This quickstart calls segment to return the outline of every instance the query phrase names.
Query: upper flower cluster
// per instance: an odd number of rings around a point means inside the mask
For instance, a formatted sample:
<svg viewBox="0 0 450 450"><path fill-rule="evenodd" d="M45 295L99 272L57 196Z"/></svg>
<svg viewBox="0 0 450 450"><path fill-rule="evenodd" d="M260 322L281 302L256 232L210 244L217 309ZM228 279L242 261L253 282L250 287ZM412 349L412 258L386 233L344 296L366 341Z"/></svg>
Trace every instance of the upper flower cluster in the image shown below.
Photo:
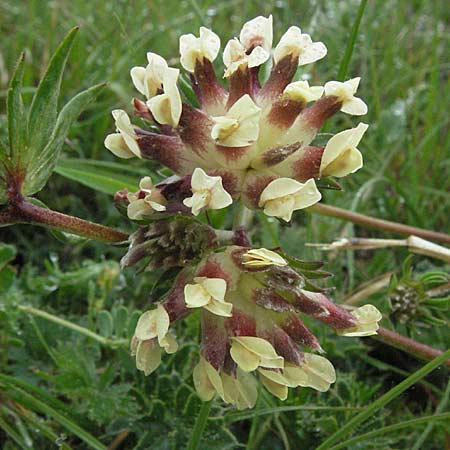
<svg viewBox="0 0 450 450"><path fill-rule="evenodd" d="M131 77L136 89L146 98L134 99L135 113L152 126L152 131L134 126L123 110L113 111L117 132L106 137L105 146L116 155L123 158L137 157L156 160L170 168L180 177L190 181L192 175L191 196L186 196L184 203L195 215L205 208L217 209L227 207L234 199L240 199L251 209L262 208L266 214L290 221L293 211L311 206L322 198L314 180L329 176L342 177L354 172L362 166L362 156L357 147L368 126L364 123L334 135L324 147L311 144L325 121L338 111L353 115L363 115L368 111L365 103L355 96L360 79L354 78L344 82L330 81L323 86L309 86L308 81L293 81L298 67L322 59L328 51L323 43L314 41L297 27L289 27L273 50L272 17L259 16L244 24L239 36L226 43L222 56L227 90L217 80L213 65L220 52L220 39L215 33L201 26L198 37L190 33L180 37L180 64L188 73L199 104L198 108L183 102L177 84L180 74L179 69L169 67L165 59L154 53L147 53L147 67L133 67ZM161 210L166 202L154 188L151 195L138 194L143 198L132 198L132 218ZM264 63L272 66L268 79L261 85L260 68Z"/></svg>

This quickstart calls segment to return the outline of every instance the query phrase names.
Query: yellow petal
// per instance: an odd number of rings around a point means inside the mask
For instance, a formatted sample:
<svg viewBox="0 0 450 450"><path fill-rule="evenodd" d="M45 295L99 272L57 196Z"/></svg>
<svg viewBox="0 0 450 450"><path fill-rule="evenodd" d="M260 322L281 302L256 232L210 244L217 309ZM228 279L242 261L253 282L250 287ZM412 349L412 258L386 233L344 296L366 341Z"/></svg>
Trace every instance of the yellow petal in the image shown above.
<svg viewBox="0 0 450 450"><path fill-rule="evenodd" d="M158 337L158 339L163 339L169 329L170 321L168 313L162 305L157 305L159 306L155 309L147 311L140 316L135 331L135 336L142 341Z"/></svg>
<svg viewBox="0 0 450 450"><path fill-rule="evenodd" d="M250 267L263 267L273 265L279 266L283 266L287 265L287 261L278 254L270 250L263 248L258 249L252 249L247 252L243 255L243 264Z"/></svg>
<svg viewBox="0 0 450 450"><path fill-rule="evenodd" d="M336 377L335 370L330 361L325 358L315 354L305 353L304 356L304 360L301 365L301 369L306 373L307 377L305 384L298 384L301 386L313 388L321 392L327 391L330 387L330 385L336 381Z"/></svg>
<svg viewBox="0 0 450 450"><path fill-rule="evenodd" d="M286 400L288 393L288 388L284 385L277 383L272 380L261 374L260 375L260 379L261 381L265 387L270 393L278 398L283 401Z"/></svg>
<svg viewBox="0 0 450 450"><path fill-rule="evenodd" d="M378 322L382 320L382 315L378 309L374 305L367 304L351 312L351 314L355 317L357 322L355 327L345 330L338 330L338 334L345 336L351 337L355 337L360 336L360 337L373 335L377 334L377 330L380 328Z"/></svg>
<svg viewBox="0 0 450 450"><path fill-rule="evenodd" d="M211 298L210 294L208 293L202 285L198 284L187 284L184 289L184 295L186 306L189 308L195 308L202 307L206 305L210 302Z"/></svg>
<svg viewBox="0 0 450 450"><path fill-rule="evenodd" d="M145 341L140 341L137 347L136 352L136 365L137 369L143 371L146 376L150 375L153 371L157 369L161 362L161 348L157 345L155 345L155 342L151 340Z"/></svg>
<svg viewBox="0 0 450 450"><path fill-rule="evenodd" d="M341 177L354 172L362 167L362 155L356 147L359 143L368 127L368 124L360 123L357 127L343 131L333 136L326 145L322 156L320 168L320 176L326 176L331 175Z"/></svg>

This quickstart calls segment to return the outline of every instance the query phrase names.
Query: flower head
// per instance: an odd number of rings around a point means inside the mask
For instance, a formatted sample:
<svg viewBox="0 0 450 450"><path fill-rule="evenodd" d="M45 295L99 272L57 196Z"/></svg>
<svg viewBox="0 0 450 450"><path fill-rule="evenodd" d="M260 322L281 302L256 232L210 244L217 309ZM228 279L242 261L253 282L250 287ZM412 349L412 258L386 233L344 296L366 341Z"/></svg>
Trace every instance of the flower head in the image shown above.
<svg viewBox="0 0 450 450"><path fill-rule="evenodd" d="M326 83L324 87L325 95L334 96L342 103L341 111L351 115L365 115L367 112L367 106L362 99L355 97L354 96L358 88L360 81L360 77L357 77L344 82L332 81Z"/></svg>
<svg viewBox="0 0 450 450"><path fill-rule="evenodd" d="M137 157L155 160L171 170L172 175L154 187L149 176L142 179L137 193L122 192L116 199L127 202L128 217L139 222L139 229L130 236L130 247L120 263L123 268L139 263L141 269L174 268L164 273L173 278L172 286L161 298L156 308L144 313L139 320L131 345L137 368L147 375L159 366L163 354L174 352L178 346L169 331L171 325L191 314L199 314L202 334L198 363L193 372L194 384L201 399L208 400L216 396L240 409L254 406L257 398L257 379L278 398L286 399L289 388L300 386L326 392L337 378L332 364L317 352L323 352L319 340L302 320L303 315L319 321L346 336L363 336L376 333L381 316L374 306L367 305L350 312L336 305L314 281L328 275L318 262L305 262L266 248L253 248L243 227L231 231L217 230L197 217L205 209L222 209L237 201L252 209L260 209L267 215L289 221L294 211L312 206L322 198L317 186L327 186L322 177L342 177L359 170L363 159L357 147L367 127L364 123L332 136L324 148L314 141L324 123L339 111L355 115L364 114L367 108L355 95L360 78L311 87L307 81L293 81L299 67L320 60L328 51L323 43L314 41L297 27L290 27L273 50L272 17L259 16L244 24L238 38L229 40L223 51L226 88L217 78L213 64L220 51L220 38L209 29L201 27L198 37L188 33L180 37L180 64L188 73L192 89L183 102L177 85L180 71L169 67L163 58L149 52L147 67L134 67L131 71L132 82L145 99L134 99L135 115L141 118L142 128L133 125L124 110L113 111L117 132L106 137L105 146L121 158ZM260 69L271 57L272 68L265 82L261 82Z"/></svg>
<svg viewBox="0 0 450 450"><path fill-rule="evenodd" d="M184 205L191 208L194 215L198 215L203 208L212 209L221 209L229 206L232 202L232 198L225 190L222 184L222 180L220 176L208 176L201 168L196 168L192 176L191 183L191 188L193 193L192 197L187 198L183 201Z"/></svg>
<svg viewBox="0 0 450 450"><path fill-rule="evenodd" d="M286 221L290 221L292 216L293 211L306 208L320 201L321 195L317 188L313 178L303 184L292 179L286 178L279 178L268 184L261 194L259 204L264 210L265 214L272 216L279 217Z"/></svg>

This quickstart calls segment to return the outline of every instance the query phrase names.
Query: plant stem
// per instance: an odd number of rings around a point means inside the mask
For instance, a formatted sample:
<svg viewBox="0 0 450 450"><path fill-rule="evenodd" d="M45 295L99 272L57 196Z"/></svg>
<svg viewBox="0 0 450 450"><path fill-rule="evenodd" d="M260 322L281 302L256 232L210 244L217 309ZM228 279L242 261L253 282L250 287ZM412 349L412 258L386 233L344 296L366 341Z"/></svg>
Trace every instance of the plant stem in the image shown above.
<svg viewBox="0 0 450 450"><path fill-rule="evenodd" d="M344 437L368 418L373 417L374 413L396 398L406 390L442 364L450 357L450 348L447 351L431 361L376 400L371 404L362 412L357 415L322 443L316 450L322 450L329 449L331 445Z"/></svg>
<svg viewBox="0 0 450 450"><path fill-rule="evenodd" d="M0 226L18 223L26 223L44 226L88 238L106 242L115 243L126 241L129 238L127 234L115 229L78 218L32 204L21 198L18 202L10 204L10 209L0 214Z"/></svg>
<svg viewBox="0 0 450 450"><path fill-rule="evenodd" d="M433 348L409 338L401 335L393 331L380 327L376 335L373 336L375 339L411 354L411 355L428 360L441 356L444 353L439 350ZM450 359L446 359L443 364L450 368Z"/></svg>
<svg viewBox="0 0 450 450"><path fill-rule="evenodd" d="M40 317L57 324L75 331L88 337L98 342L102 345L114 348L124 345L126 342L126 340L112 340L99 335L85 328L41 310L30 306L19 305L18 309L27 313Z"/></svg>
<svg viewBox="0 0 450 450"><path fill-rule="evenodd" d="M235 230L239 228L244 228L246 231L249 227L253 218L253 211L249 209L240 201L237 207L233 221L233 229Z"/></svg>
<svg viewBox="0 0 450 450"><path fill-rule="evenodd" d="M203 402L192 433L190 441L187 450L196 450L199 448L199 444L209 415L212 404L212 400L207 402Z"/></svg>
<svg viewBox="0 0 450 450"><path fill-rule="evenodd" d="M308 211L322 215L338 218L344 220L367 227L409 236L410 235L418 236L427 239L450 244L450 235L448 234L432 231L398 223L380 219L331 206L322 204L317 204L307 209Z"/></svg>

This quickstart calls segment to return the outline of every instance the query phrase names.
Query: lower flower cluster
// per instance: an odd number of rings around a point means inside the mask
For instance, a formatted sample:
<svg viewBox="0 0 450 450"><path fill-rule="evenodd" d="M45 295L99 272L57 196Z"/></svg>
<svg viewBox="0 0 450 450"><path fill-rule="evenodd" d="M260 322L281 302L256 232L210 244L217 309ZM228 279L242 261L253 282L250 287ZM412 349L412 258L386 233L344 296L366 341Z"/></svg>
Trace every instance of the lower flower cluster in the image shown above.
<svg viewBox="0 0 450 450"><path fill-rule="evenodd" d="M180 271L172 287L156 308L145 312L139 319L131 345L138 369L149 375L160 365L162 353L174 353L178 346L170 331L170 325L199 309L201 316L202 338L200 352L200 359L193 372L194 384L200 398L206 401L218 395L226 402L242 410L254 406L257 396L256 375L267 390L280 399L286 399L289 387L308 387L324 392L336 379L334 367L326 358L320 355L323 351L318 340L302 320L301 313L323 322L344 336L366 336L376 334L381 315L373 305L366 305L350 312L334 304L327 295L312 284L311 279L329 275L320 269L322 263L301 261L271 250L232 245L208 253L195 265L189 265Z"/></svg>

